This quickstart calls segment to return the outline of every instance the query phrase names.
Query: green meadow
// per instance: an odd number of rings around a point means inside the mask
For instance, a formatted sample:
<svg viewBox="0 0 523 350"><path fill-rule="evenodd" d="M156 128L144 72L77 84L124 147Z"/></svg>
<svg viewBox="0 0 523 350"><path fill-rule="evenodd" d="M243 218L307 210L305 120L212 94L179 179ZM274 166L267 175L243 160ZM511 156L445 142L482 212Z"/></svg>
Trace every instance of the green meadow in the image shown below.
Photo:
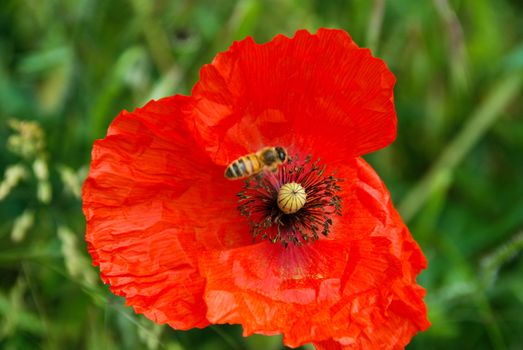
<svg viewBox="0 0 523 350"><path fill-rule="evenodd" d="M375 56L382 58L396 76L395 99L398 122L398 139L387 148L365 156L384 180L400 213L430 262L417 280L425 288L431 328L415 336L407 349L474 349L523 350L523 2L519 0L389 0L356 1L330 0L169 0L114 0L2 0L0 4L0 349L165 349L169 350L282 349L281 338L258 336L243 338L240 326L212 326L202 330L176 331L137 314L102 283L84 242L85 222L81 207L81 186L87 174L93 140L104 137L108 126L121 109L131 110L153 99L176 94L189 94L199 76L199 68L236 41L250 35L261 44L279 33L292 36L297 29L341 28L349 32L358 45L370 48Z"/></svg>

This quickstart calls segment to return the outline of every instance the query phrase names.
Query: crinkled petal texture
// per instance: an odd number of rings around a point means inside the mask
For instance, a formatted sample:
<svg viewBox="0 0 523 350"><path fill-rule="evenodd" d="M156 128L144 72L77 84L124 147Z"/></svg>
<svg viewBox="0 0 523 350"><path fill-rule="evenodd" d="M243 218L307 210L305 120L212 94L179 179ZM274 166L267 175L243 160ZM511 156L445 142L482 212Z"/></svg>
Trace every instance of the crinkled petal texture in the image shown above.
<svg viewBox="0 0 523 350"><path fill-rule="evenodd" d="M242 324L245 334L283 334L285 344L293 347L312 342L320 349L398 349L407 344L415 333L428 327L422 289L415 282L416 275L426 266L426 260L391 203L388 191L370 166L357 156L385 146L394 140L396 123L392 93L394 78L382 62L356 46L345 32L337 30L320 30L315 36L301 30L291 39L281 36L264 45L255 44L251 39L238 42L202 69L201 78L191 97L177 96L154 101L131 113L123 111L111 124L106 138L95 143L90 171L83 190L84 213L87 219L87 242L94 264L99 266L102 278L116 294L124 296L128 304L158 323L167 323L177 329L204 327L210 323ZM343 215L335 218L329 236L302 246L289 246L251 239L247 220L238 211L237 193L243 189L243 182L224 179L224 164L264 146L284 146L291 155L312 155L343 180L342 186Z"/></svg>
<svg viewBox="0 0 523 350"><path fill-rule="evenodd" d="M105 139L97 141L93 147L91 168L83 189L83 207L87 222L86 240L95 265L99 265L102 277L115 294L125 296L128 304L158 323L168 323L179 330L208 325L203 297L204 280L198 272L198 253L207 248L218 249L250 243L250 238L237 232L248 232L248 225L238 218L235 197L242 184L223 181L223 168L214 165L206 154L199 150L187 130L181 113L187 104L187 97L178 96L151 102L143 108L130 113L123 111L112 123Z"/></svg>
<svg viewBox="0 0 523 350"><path fill-rule="evenodd" d="M208 309L208 319L213 323L239 323L243 325L245 336L254 333L269 334L284 333L284 344L295 347L305 343L323 341L317 346L328 348L329 343L349 349L377 349L402 348L417 331L427 328L426 310L423 302L424 290L415 284L415 277L426 265L425 259L392 205L387 190L370 166L359 158L336 168L346 181L343 198L344 208L343 215L335 222L332 234L310 245L286 248L266 242L220 251L209 251L203 254L200 264L202 274L206 280L205 298Z"/></svg>
<svg viewBox="0 0 523 350"><path fill-rule="evenodd" d="M191 121L204 148L218 164L224 165L241 155L255 151L266 145L292 145L298 143L307 150L331 150L322 154L314 154L328 160L335 154L346 159L373 151L388 145L396 138L396 119L392 92L395 79L382 60L372 57L370 50L359 48L345 31L321 29L314 35L303 30L297 32L292 39L279 34L269 43L258 45L250 38L233 44L227 52L218 54L212 63L203 67L200 80L193 90L195 105Z"/></svg>

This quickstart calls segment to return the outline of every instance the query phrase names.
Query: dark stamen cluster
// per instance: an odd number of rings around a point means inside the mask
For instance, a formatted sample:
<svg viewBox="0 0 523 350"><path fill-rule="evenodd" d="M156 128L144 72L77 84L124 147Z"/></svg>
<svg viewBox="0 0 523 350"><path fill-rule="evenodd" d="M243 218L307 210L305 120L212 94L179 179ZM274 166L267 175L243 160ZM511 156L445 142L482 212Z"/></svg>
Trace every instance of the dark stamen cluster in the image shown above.
<svg viewBox="0 0 523 350"><path fill-rule="evenodd" d="M279 242L286 246L290 243L297 245L317 241L320 235L328 236L332 223L332 214L341 215L341 199L338 194L341 189L337 184L343 180L335 177L334 174L324 175L325 165L320 165L318 160L311 162L311 156L300 162L298 156L293 159L289 158L288 162L280 166L276 172L266 171L245 180L245 189L238 194L240 204L239 209L242 216L248 217L254 241L258 238L269 240L274 243ZM299 184L305 189L307 197L305 205L298 211L292 214L284 214L277 205L278 192L283 184L294 182Z"/></svg>

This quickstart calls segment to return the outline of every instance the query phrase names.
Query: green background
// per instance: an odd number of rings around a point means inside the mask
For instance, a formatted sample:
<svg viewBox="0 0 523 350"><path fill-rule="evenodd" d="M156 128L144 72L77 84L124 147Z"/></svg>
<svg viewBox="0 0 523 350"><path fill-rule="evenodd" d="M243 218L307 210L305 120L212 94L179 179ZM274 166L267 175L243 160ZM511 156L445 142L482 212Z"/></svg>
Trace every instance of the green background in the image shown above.
<svg viewBox="0 0 523 350"><path fill-rule="evenodd" d="M385 181L395 202L429 260L429 268L417 279L426 289L431 329L415 337L408 349L523 349L523 118L523 3L519 0L350 1L290 0L193 1L1 0L0 13L0 348L5 349L282 349L280 338L256 336L242 339L240 326L218 326L183 332L160 326L135 313L101 283L96 269L91 266L83 238L85 222L81 210L80 190L87 171L93 139L102 138L112 118L122 109L132 110L150 99L180 93L187 94L198 78L199 68L236 40L251 34L258 42L266 42L278 33L291 35L299 28L336 27L346 29L360 46L370 47L376 55L384 59L397 78L395 98L399 122L398 139L392 146L366 157Z"/></svg>

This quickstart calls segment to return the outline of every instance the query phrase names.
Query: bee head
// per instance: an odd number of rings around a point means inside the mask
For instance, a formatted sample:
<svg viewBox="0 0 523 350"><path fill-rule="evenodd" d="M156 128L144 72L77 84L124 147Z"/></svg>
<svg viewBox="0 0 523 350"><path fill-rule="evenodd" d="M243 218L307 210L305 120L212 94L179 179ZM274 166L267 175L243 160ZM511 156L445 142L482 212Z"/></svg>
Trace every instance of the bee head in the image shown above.
<svg viewBox="0 0 523 350"><path fill-rule="evenodd" d="M276 147L275 148L279 161L283 162L285 161L287 157L287 153L285 149L282 147L278 147L280 146Z"/></svg>

